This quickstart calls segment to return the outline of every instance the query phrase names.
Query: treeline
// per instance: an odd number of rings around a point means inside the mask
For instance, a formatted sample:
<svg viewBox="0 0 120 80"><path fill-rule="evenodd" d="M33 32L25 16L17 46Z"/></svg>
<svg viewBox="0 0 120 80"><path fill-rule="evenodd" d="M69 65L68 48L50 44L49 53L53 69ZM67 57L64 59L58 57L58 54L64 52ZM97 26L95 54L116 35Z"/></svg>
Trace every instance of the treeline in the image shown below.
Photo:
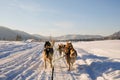
<svg viewBox="0 0 120 80"><path fill-rule="evenodd" d="M56 42L61 42L72 41L76 41L74 42L81 41L92 41L101 40L105 40L101 38L102 39L74 39L62 40L56 40Z"/></svg>
<svg viewBox="0 0 120 80"><path fill-rule="evenodd" d="M94 39L96 38L86 39L74 39L62 40L55 40L56 42L60 42L73 41L75 42L80 41L92 41L105 40L120 40L120 38L116 37L117 38L107 37L102 37L104 38Z"/></svg>
<svg viewBox="0 0 120 80"><path fill-rule="evenodd" d="M105 40L120 40L120 37L114 37L116 36L112 37L104 37Z"/></svg>
<svg viewBox="0 0 120 80"><path fill-rule="evenodd" d="M120 37L116 36L118 37L113 36L115 37L111 36L107 36L107 37L98 38L94 38L82 39L75 39L61 40L55 40L56 42L60 42L73 41L77 42L78 41L92 41L105 40L120 40ZM24 41L28 39L34 39L36 41L47 41L44 39L37 39L33 37L31 38L24 38L20 35L16 35L16 37L12 39L0 38L0 40L11 41L23 41L24 39ZM47 40L49 40L48 38Z"/></svg>
<svg viewBox="0 0 120 80"><path fill-rule="evenodd" d="M16 35L16 37L14 38L9 39L7 38L2 37L4 38L0 38L0 40L9 41L19 41L23 40L22 36L20 35Z"/></svg>

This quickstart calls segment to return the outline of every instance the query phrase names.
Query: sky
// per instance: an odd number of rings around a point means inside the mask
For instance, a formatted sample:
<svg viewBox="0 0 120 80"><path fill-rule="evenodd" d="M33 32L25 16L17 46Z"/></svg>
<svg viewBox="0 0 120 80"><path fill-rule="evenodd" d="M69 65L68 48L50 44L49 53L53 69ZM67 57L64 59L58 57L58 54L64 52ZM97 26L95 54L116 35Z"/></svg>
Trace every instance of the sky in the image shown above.
<svg viewBox="0 0 120 80"><path fill-rule="evenodd" d="M120 0L0 0L0 26L4 26L9 28L17 30L21 30L31 34L37 34L45 36L58 36L70 34L76 34L87 35L85 34L94 35L102 35L104 36L113 34L115 32L120 31Z"/></svg>

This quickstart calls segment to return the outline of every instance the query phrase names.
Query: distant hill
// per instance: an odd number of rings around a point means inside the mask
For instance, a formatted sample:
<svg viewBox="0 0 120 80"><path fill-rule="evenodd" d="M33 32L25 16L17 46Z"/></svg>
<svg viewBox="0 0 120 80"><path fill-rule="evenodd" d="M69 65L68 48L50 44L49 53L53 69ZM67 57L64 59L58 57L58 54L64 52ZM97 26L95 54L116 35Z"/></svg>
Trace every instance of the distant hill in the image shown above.
<svg viewBox="0 0 120 80"><path fill-rule="evenodd" d="M50 39L50 35L49 37L47 37L36 34L31 35L31 34L24 32L25 31L14 30L1 26L0 27L0 40L16 40L16 36L19 35L22 37L22 40L31 39L31 38L43 40L49 40ZM92 38L97 39L99 39L104 38L102 36L98 35L79 35L74 34L70 35L66 35L57 37L52 37L52 39L57 40L76 40L76 39L80 40L80 39L84 40L89 39L94 39Z"/></svg>
<svg viewBox="0 0 120 80"><path fill-rule="evenodd" d="M47 37L36 34L33 34L33 36L39 38L39 39L43 39L44 40L49 38Z"/></svg>
<svg viewBox="0 0 120 80"><path fill-rule="evenodd" d="M23 31L15 30L13 31L17 33L15 34L21 35L23 39L26 39L33 38L35 37Z"/></svg>
<svg viewBox="0 0 120 80"><path fill-rule="evenodd" d="M107 37L110 39L120 39L120 31L116 32L111 35Z"/></svg>
<svg viewBox="0 0 120 80"><path fill-rule="evenodd" d="M80 35L72 34L70 35L66 35L58 37L55 37L55 39L60 40L76 40L74 39L78 40L82 40L93 39L99 39L104 38L102 36L98 35Z"/></svg>
<svg viewBox="0 0 120 80"><path fill-rule="evenodd" d="M39 39L39 38L25 32L24 31L14 30L1 26L0 27L0 40L16 40L16 36L18 35L21 36L22 40L31 39L32 38Z"/></svg>
<svg viewBox="0 0 120 80"><path fill-rule="evenodd" d="M5 27L0 26L0 39L3 40L14 40L16 36L17 35L15 31Z"/></svg>
<svg viewBox="0 0 120 80"><path fill-rule="evenodd" d="M45 40L45 41L50 39L50 35L49 37L43 36L36 34L32 34L34 35L24 32L25 31L14 30L1 26L0 27L0 40L16 40L16 36L18 35L21 36L22 40L30 39L33 38L37 40ZM79 40L77 41L81 40L85 41L83 40L95 40L110 39L120 39L120 31L119 31L117 32L116 32L113 34L109 36L104 37L100 35L82 35L76 34L66 35L55 37L51 37L52 39L60 41L58 40Z"/></svg>

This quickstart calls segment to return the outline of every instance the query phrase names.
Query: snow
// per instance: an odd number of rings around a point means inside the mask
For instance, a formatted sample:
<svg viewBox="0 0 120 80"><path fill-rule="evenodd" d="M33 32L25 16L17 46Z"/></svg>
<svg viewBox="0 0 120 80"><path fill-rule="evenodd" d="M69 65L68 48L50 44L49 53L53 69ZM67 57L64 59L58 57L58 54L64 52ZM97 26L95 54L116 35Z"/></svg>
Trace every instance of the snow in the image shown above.
<svg viewBox="0 0 120 80"><path fill-rule="evenodd" d="M84 49L84 50L89 52L90 53L97 55L110 57L113 58L120 58L120 40L107 40L103 41L98 41L84 42L79 42L74 44L80 44L78 45L74 45L77 46L80 48Z"/></svg>
<svg viewBox="0 0 120 80"><path fill-rule="evenodd" d="M73 42L73 45L76 50L77 50L78 56L76 61L71 71L67 71L68 67L64 58L62 58L54 62L54 69L53 80L120 80L120 40L106 40L105 41L101 41L81 42ZM42 42L24 42L6 41L0 41L0 80L51 80L52 70L49 65L45 71L43 63L44 64L42 56L42 52L44 43ZM56 48L59 43L56 43L54 47L54 60L58 59L60 57L58 52Z"/></svg>

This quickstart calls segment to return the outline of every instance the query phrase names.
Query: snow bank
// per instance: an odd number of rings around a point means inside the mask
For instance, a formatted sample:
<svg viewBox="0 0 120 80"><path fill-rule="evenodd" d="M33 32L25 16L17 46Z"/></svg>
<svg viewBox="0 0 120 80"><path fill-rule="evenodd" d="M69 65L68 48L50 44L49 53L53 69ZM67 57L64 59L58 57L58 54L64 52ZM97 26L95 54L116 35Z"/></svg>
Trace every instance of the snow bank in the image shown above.
<svg viewBox="0 0 120 80"><path fill-rule="evenodd" d="M106 40L102 41L96 41L84 42L80 42L74 43L74 46L77 47L81 48L88 52L96 55L109 57L112 58L120 58L120 40Z"/></svg>

